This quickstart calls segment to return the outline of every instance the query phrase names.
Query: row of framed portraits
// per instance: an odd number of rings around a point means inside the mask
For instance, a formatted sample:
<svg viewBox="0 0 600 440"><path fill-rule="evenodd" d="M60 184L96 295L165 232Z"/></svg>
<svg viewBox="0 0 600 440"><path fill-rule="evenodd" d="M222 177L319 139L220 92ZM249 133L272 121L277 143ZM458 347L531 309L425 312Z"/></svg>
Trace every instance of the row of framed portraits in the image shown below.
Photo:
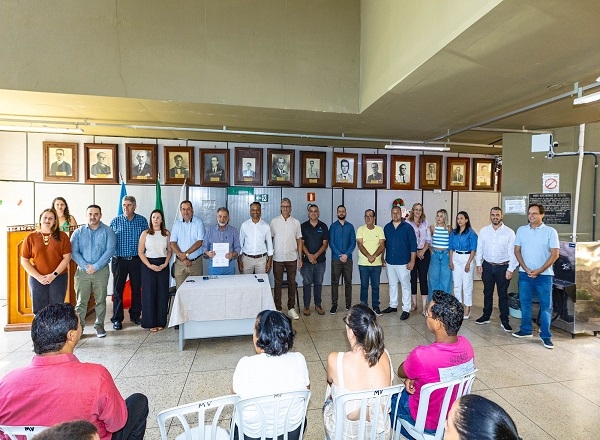
<svg viewBox="0 0 600 440"><path fill-rule="evenodd" d="M469 190L470 176L472 176L472 189L494 190L495 160L474 158L471 169L471 158L448 157L446 164L446 189L457 190ZM119 183L117 144L84 143L85 183L112 184ZM78 144L66 142L44 142L44 181L78 181ZM158 144L126 144L126 183L154 184L159 176L158 169ZM195 147L164 146L164 179L166 184L195 184ZM230 149L200 149L200 186L231 186L229 157ZM235 148L235 163L233 180L236 185L263 186L263 150L259 148ZM276 149L267 149L267 186L294 186L296 150ZM300 151L300 181L302 187L325 187L327 169L326 152ZM331 167L332 187L358 188L358 154L334 152ZM389 185L391 189L416 189L417 156L389 156L391 161ZM362 188L388 188L388 155L362 155ZM419 156L419 189L442 189L442 156Z"/></svg>

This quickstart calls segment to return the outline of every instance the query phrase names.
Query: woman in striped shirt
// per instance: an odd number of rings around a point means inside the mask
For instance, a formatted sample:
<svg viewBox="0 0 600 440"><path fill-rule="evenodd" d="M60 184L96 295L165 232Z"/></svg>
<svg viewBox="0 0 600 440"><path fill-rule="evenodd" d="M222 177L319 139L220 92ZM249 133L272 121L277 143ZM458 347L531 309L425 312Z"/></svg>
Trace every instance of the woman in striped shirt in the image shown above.
<svg viewBox="0 0 600 440"><path fill-rule="evenodd" d="M436 214L436 223L430 226L432 244L430 248L431 256L428 274L428 298L430 302L434 291L439 290L449 294L452 290L452 274L449 263L449 252L448 250L451 227L448 223L448 212L444 209L439 209ZM426 316L426 309L422 315Z"/></svg>

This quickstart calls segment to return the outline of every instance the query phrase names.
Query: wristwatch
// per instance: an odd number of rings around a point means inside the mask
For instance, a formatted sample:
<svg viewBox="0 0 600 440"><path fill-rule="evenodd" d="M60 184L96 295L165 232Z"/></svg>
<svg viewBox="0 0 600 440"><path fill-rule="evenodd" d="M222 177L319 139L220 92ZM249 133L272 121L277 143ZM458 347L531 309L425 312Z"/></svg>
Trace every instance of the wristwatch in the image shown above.
<svg viewBox="0 0 600 440"><path fill-rule="evenodd" d="M53 274L56 278L57 277L59 276L59 273L55 271Z"/></svg>
<svg viewBox="0 0 600 440"><path fill-rule="evenodd" d="M188 258L189 257L189 253L185 253L185 257Z"/></svg>

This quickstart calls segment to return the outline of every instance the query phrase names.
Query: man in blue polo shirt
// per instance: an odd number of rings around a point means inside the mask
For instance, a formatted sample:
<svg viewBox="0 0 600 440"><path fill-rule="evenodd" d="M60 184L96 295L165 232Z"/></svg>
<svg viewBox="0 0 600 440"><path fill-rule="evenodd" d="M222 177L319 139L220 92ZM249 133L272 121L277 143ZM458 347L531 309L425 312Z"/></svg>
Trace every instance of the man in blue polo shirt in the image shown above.
<svg viewBox="0 0 600 440"><path fill-rule="evenodd" d="M356 234L353 226L350 222L346 221L346 209L344 205L339 205L337 209L337 214L338 220L331 225L329 233L330 237L329 242L332 257L331 268L331 286L332 306L329 314L335 314L337 310L339 281L341 276L343 276L345 291L345 302L346 310L349 310L352 304L352 279L353 265L352 254L356 244Z"/></svg>
<svg viewBox="0 0 600 440"><path fill-rule="evenodd" d="M308 214L309 220L301 224L302 242L302 252L303 250L301 273L303 280L303 293L304 309L303 313L306 317L310 315L311 288L314 284L314 295L315 309L319 315L325 315L321 305L321 298L322 286L326 265L326 252L329 240L329 231L327 225L319 220L319 209L316 204L309 205Z"/></svg>
<svg viewBox="0 0 600 440"><path fill-rule="evenodd" d="M176 257L173 270L177 289L183 283L188 276L201 276L203 273L202 258L201 257L203 241L205 237L205 228L202 220L194 216L194 211L191 201L186 200L180 203L180 212L183 219L175 221L171 232L170 245L172 250Z"/></svg>
<svg viewBox="0 0 600 440"><path fill-rule="evenodd" d="M393 313L397 312L398 302L398 282L400 282L402 290L402 313L399 319L404 320L408 319L411 307L411 292L410 273L415 264L417 248L416 235L412 226L404 221L401 214L401 208L398 206L394 206L391 211L392 221L384 226L385 239L385 260L387 264L387 271L389 286L390 305L381 313Z"/></svg>
<svg viewBox="0 0 600 440"><path fill-rule="evenodd" d="M529 224L518 228L514 244L515 255L520 265L519 274L519 297L522 315L520 330L511 334L515 337L520 338L532 337L532 297L534 292L538 293L540 304L540 337L544 346L549 349L554 348L550 326L552 311L552 303L553 265L559 256L559 244L558 233L554 228L547 226L543 223L546 208L541 204L529 204L528 213Z"/></svg>

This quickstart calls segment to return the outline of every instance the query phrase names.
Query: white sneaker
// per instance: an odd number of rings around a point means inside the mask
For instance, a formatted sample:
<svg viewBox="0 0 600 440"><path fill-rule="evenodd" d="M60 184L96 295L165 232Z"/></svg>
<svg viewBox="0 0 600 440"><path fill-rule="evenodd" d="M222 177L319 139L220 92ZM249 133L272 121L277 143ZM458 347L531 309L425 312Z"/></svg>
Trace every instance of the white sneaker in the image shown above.
<svg viewBox="0 0 600 440"><path fill-rule="evenodd" d="M288 314L292 319L297 320L299 319L299 316L294 307L288 311Z"/></svg>

